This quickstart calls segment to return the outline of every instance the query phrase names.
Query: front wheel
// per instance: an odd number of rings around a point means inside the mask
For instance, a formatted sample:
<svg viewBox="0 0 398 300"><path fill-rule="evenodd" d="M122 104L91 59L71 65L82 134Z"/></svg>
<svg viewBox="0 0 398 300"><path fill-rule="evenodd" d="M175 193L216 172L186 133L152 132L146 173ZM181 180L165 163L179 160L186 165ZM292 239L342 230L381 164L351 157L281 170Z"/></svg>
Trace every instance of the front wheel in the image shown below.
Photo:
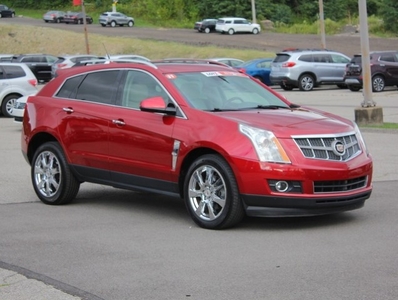
<svg viewBox="0 0 398 300"><path fill-rule="evenodd" d="M314 78L312 75L308 74L303 74L305 75L300 76L299 81L299 89L302 91L309 91L313 90L314 86Z"/></svg>
<svg viewBox="0 0 398 300"><path fill-rule="evenodd" d="M111 27L116 27L116 22L114 21L113 20L110 24Z"/></svg>
<svg viewBox="0 0 398 300"><path fill-rule="evenodd" d="M233 35L235 33L234 28L233 30L232 28L228 30L228 34L231 35Z"/></svg>
<svg viewBox="0 0 398 300"><path fill-rule="evenodd" d="M209 29L211 28L205 28L204 32L208 34L208 32L209 34L211 30Z"/></svg>
<svg viewBox="0 0 398 300"><path fill-rule="evenodd" d="M128 27L133 27L134 26L134 22L133 21L129 21L128 23Z"/></svg>
<svg viewBox="0 0 398 300"><path fill-rule="evenodd" d="M10 95L6 97L3 100L1 107L1 111L4 116L10 118L8 117L12 117L12 112L14 108L14 105L16 101L19 97L22 97L19 95Z"/></svg>
<svg viewBox="0 0 398 300"><path fill-rule="evenodd" d="M360 90L360 87L354 86L348 86L349 90L355 92L356 92Z"/></svg>
<svg viewBox="0 0 398 300"><path fill-rule="evenodd" d="M240 222L245 215L245 212L239 194L237 183L231 168L225 160L218 155L208 154L197 158L188 170L187 175L184 181L184 198L187 209L194 222L201 227L209 229L222 229L234 226Z"/></svg>
<svg viewBox="0 0 398 300"><path fill-rule="evenodd" d="M71 202L76 196L80 188L80 184L74 176L71 171L61 147L57 142L47 142L40 146L35 153L31 165L31 178L34 189L37 195L42 202L46 204L55 205L65 204Z"/></svg>
<svg viewBox="0 0 398 300"><path fill-rule="evenodd" d="M373 92L382 92L384 90L385 86L385 81L383 77L378 75L377 75L373 77L372 82L372 86Z"/></svg>
<svg viewBox="0 0 398 300"><path fill-rule="evenodd" d="M258 35L259 31L257 28L254 28L252 32L252 33L256 35L257 33Z"/></svg>

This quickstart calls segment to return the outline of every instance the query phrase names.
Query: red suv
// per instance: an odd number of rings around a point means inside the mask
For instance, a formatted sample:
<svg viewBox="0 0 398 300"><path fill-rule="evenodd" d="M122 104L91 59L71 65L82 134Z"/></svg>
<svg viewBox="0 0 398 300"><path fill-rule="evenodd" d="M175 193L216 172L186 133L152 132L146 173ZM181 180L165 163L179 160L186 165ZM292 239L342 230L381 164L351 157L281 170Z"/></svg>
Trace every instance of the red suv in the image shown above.
<svg viewBox="0 0 398 300"><path fill-rule="evenodd" d="M33 188L42 202L54 205L68 203L76 197L82 182L90 182L128 189L174 195L182 198L192 219L201 227L215 229L231 227L240 222L244 216L306 216L336 213L361 208L372 193L372 161L358 128L353 122L331 114L292 104L282 96L258 81L231 68L209 63L155 62L113 63L66 69L28 100L25 110L22 134L22 151L31 168Z"/></svg>

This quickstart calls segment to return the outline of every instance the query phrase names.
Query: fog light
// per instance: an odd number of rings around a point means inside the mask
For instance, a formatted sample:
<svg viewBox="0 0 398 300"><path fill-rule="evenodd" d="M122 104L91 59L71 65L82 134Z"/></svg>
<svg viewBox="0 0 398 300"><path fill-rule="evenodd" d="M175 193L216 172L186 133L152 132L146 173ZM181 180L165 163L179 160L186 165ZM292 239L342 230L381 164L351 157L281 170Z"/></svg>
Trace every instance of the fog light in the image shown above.
<svg viewBox="0 0 398 300"><path fill-rule="evenodd" d="M285 181L277 181L275 184L275 189L279 192L286 192L289 188L289 184Z"/></svg>

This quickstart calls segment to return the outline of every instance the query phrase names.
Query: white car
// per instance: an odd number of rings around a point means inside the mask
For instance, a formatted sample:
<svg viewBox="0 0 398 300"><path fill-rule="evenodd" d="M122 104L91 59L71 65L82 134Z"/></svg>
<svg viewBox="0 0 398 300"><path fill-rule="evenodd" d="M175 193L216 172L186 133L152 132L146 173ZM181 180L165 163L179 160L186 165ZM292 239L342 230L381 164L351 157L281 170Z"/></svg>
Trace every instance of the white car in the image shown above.
<svg viewBox="0 0 398 300"><path fill-rule="evenodd" d="M251 33L256 34L260 33L261 29L260 25L258 24L249 22L247 19L243 18L232 17L229 17L225 18L219 18L216 24L216 31L222 33L227 33L231 35L235 34L236 33Z"/></svg>
<svg viewBox="0 0 398 300"><path fill-rule="evenodd" d="M22 96L34 94L38 91L37 84L38 86L38 80L30 69L26 64L21 63L1 62L0 65L0 113L7 117L12 117L11 113L13 110L15 101Z"/></svg>
<svg viewBox="0 0 398 300"><path fill-rule="evenodd" d="M14 122L17 123L22 124L24 111L26 104L27 100L31 95L35 95L35 93L33 94L24 96L17 99L16 100L14 103L14 105L12 111L10 112L12 117L14 117Z"/></svg>

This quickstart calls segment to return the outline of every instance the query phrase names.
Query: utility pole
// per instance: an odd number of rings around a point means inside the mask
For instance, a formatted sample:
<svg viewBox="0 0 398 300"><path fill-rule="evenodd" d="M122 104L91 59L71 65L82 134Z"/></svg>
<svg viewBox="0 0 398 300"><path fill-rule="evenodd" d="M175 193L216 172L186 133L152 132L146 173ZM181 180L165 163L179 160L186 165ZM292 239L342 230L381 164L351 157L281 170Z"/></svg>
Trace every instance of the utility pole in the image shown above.
<svg viewBox="0 0 398 300"><path fill-rule="evenodd" d="M326 49L326 45L325 30L324 15L323 4L323 0L319 0L319 14L320 24L321 42L321 47L322 49Z"/></svg>
<svg viewBox="0 0 398 300"><path fill-rule="evenodd" d="M381 107L376 107L376 103L372 100L372 88L371 75L370 58L369 41L366 0L358 0L360 23L361 56L362 60L363 92L364 99L361 104L361 108L357 108L355 111L355 120L357 124L363 124L361 125L372 124L379 125L383 124L383 112Z"/></svg>
<svg viewBox="0 0 398 300"><path fill-rule="evenodd" d="M257 23L256 16L255 1L256 0L251 0L252 14L252 21L253 23Z"/></svg>
<svg viewBox="0 0 398 300"><path fill-rule="evenodd" d="M83 16L84 32L85 40L86 50L87 54L90 54L89 44L88 41L87 24L85 8L84 4L84 0L82 0L81 3L82 12Z"/></svg>

